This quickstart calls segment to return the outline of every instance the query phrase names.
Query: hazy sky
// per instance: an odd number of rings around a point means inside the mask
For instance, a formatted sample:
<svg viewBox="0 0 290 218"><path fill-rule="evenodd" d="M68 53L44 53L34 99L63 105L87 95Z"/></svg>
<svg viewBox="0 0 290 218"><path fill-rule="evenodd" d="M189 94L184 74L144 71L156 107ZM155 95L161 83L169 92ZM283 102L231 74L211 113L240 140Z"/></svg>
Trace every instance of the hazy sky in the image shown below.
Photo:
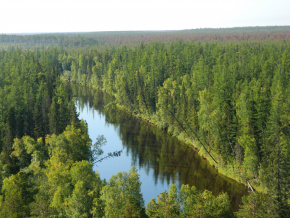
<svg viewBox="0 0 290 218"><path fill-rule="evenodd" d="M250 26L290 25L290 0L145 0L39 0L0 0L0 33L58 32L104 31L135 30L169 30L190 29L212 27L216 28L225 27Z"/></svg>

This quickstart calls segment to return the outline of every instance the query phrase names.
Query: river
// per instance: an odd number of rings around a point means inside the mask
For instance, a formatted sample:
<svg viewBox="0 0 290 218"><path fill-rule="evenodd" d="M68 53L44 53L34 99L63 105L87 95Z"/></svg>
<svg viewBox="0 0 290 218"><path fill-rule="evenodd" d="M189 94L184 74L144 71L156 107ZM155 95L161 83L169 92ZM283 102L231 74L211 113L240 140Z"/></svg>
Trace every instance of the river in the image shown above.
<svg viewBox="0 0 290 218"><path fill-rule="evenodd" d="M89 92L84 88L80 88L74 87L74 95L77 96L76 105L80 120L83 119L88 123L88 133L94 144L98 136L103 135L107 141L106 145L102 147L104 153L100 158L111 152L123 150L120 156L106 159L98 163L94 166L94 170L98 172L103 179L109 180L111 176L116 174L121 171L128 172L133 164L140 174L141 188L146 206L150 199L155 198L162 192L168 190L170 185L174 183L179 187L183 184L188 184L195 187L200 190L206 189L213 192L216 195L223 192L227 192L230 197L232 207L232 211L236 211L243 195L247 193L246 187L218 173L216 169L205 160L198 155L196 151L158 128L153 126L142 120L127 114L117 109L109 96L101 92L93 91Z"/></svg>

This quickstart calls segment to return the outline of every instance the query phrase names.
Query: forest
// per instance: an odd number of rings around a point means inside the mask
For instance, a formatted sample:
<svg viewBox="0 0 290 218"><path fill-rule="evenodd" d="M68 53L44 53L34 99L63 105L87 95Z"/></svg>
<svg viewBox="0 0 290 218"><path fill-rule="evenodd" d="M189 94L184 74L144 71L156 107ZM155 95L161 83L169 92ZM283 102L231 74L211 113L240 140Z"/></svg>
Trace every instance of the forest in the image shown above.
<svg viewBox="0 0 290 218"><path fill-rule="evenodd" d="M289 216L290 120L290 27L258 27L254 28L208 29L199 30L154 32L89 33L18 35L0 35L0 151L0 213L1 217L115 217L264 217L285 217ZM112 104L129 113L142 118L175 136L193 147L223 174L242 183L251 184L256 192L243 197L243 202L238 211L231 213L229 199L226 193L215 196L209 191L199 191L184 184L179 191L174 184L145 207L141 192L138 172L134 167L128 172L120 172L108 181L102 180L98 174L92 170L93 163L97 161L105 140L101 137L94 145L89 137L86 123L78 118L74 103L74 98L70 82L90 89L99 89L113 96Z"/></svg>

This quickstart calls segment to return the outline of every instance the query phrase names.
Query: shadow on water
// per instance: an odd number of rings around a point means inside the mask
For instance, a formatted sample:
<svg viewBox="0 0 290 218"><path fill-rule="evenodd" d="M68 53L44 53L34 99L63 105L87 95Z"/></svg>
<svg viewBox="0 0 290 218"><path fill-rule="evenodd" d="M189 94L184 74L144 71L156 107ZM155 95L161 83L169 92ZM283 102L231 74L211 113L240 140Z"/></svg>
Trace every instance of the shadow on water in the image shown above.
<svg viewBox="0 0 290 218"><path fill-rule="evenodd" d="M131 153L133 163L146 171L153 170L153 178L155 182L160 181L164 183L188 184L195 187L200 190L206 189L212 192L216 195L223 192L227 192L230 198L232 206L232 211L236 211L241 201L241 197L247 193L247 187L232 180L218 173L214 167L210 166L208 162L200 157L196 151L158 128L151 125L140 119L131 116L122 111L118 110L112 102L115 100L110 96L100 91L89 91L85 88L75 86L73 88L74 94L77 98L79 103L78 107L83 107L88 103L90 108L96 109L100 114L105 115L106 122L115 126L124 147L124 152ZM106 107L103 106L111 104ZM160 193L156 193L156 196Z"/></svg>

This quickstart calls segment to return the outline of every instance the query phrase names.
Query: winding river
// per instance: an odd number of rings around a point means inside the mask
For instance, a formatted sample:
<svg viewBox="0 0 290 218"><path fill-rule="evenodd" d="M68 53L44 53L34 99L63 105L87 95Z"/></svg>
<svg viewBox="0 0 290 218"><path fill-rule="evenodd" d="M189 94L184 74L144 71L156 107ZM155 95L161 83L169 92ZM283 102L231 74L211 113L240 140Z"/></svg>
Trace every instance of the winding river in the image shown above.
<svg viewBox="0 0 290 218"><path fill-rule="evenodd" d="M92 91L79 87L74 87L73 90L76 97L76 105L79 117L87 122L89 135L94 144L98 135L103 135L107 141L106 145L102 147L104 152L103 156L110 152L118 151L122 150L121 156L109 158L97 163L94 168L100 175L102 179L109 180L111 176L121 171L128 172L133 164L140 174L141 188L146 206L150 199L155 198L162 192L169 189L169 187L173 182L179 187L183 184L188 184L195 187L200 190L206 189L211 191L216 195L222 192L227 192L230 197L233 211L237 210L243 195L247 193L246 187L218 173L216 169L207 163L208 162L199 156L196 151L168 134L164 131L157 128L140 119L131 116L117 109L109 96L101 92Z"/></svg>

